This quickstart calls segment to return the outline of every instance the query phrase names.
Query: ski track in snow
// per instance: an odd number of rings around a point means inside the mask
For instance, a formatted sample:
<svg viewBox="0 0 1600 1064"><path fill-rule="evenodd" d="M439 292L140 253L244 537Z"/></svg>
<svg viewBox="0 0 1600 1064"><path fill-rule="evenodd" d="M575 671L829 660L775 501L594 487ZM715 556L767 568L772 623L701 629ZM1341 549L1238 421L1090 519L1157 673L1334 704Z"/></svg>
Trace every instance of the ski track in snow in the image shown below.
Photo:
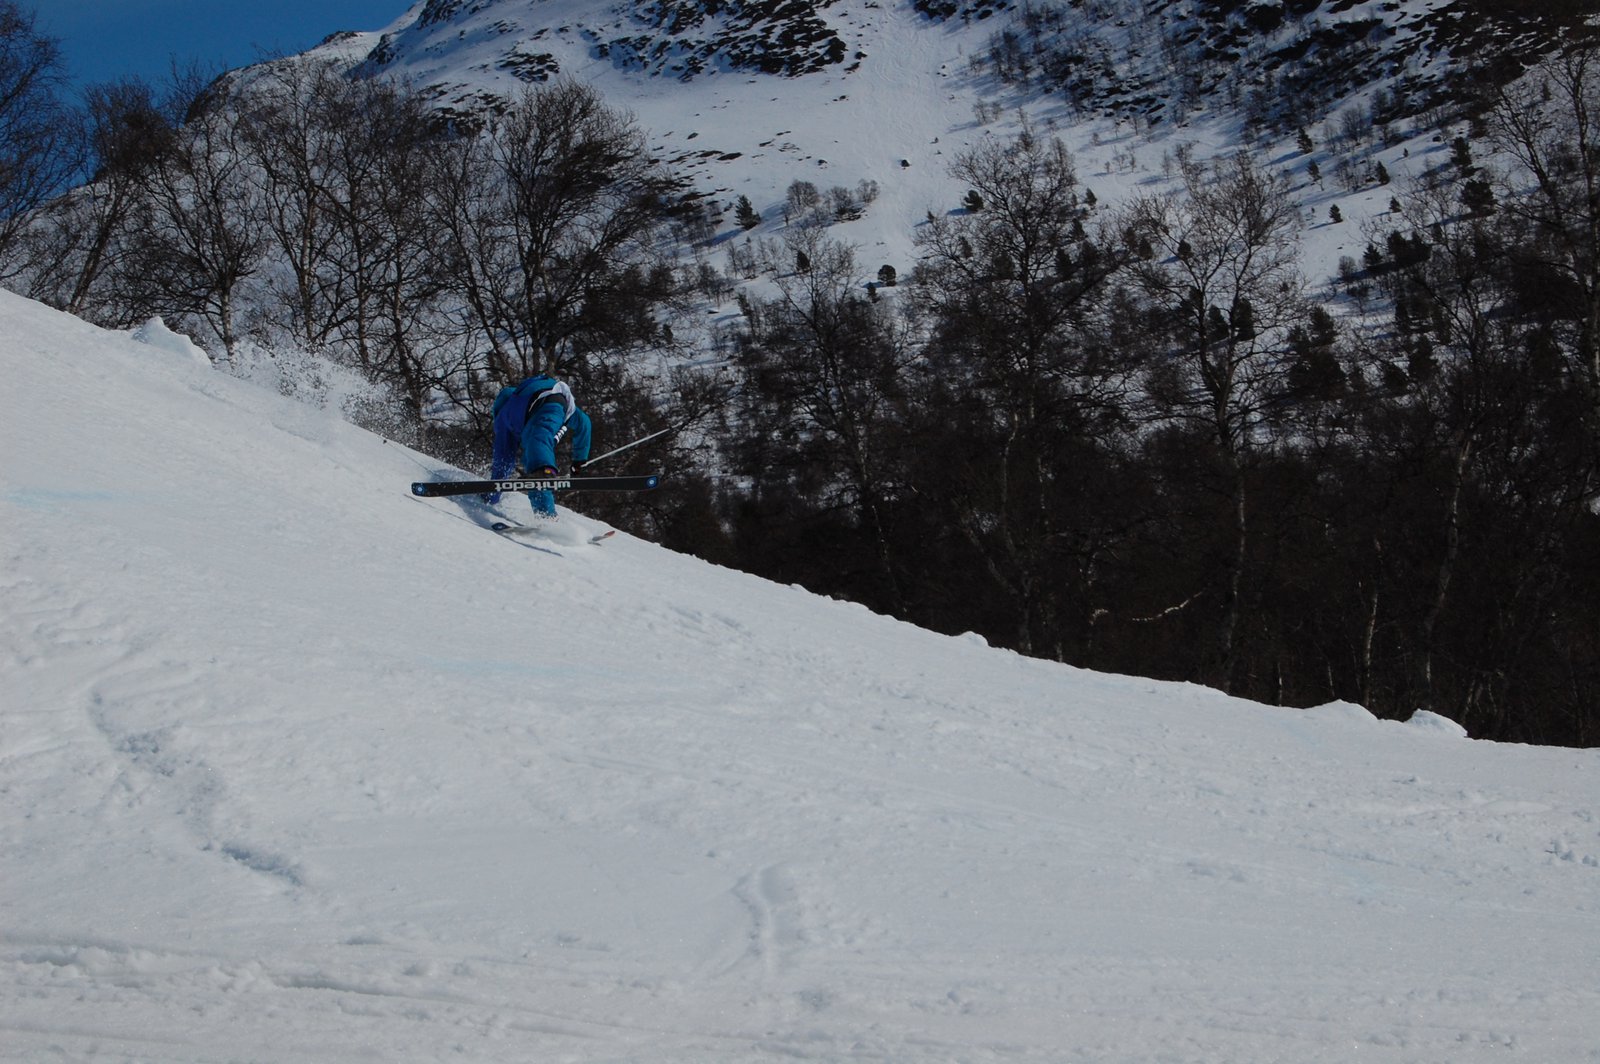
<svg viewBox="0 0 1600 1064"><path fill-rule="evenodd" d="M458 502L411 499L406 486L436 465L317 410L0 292L0 370L12 385L0 496L0 847L0 1058L17 1060L972 1061L1600 1061L1600 754L1465 742L1435 718L1402 727L1345 705L1298 712L1246 704L1201 688L1076 671L932 633L618 536L598 548L583 541L601 526L568 512L548 554L495 535ZM522 520L517 498L496 513Z"/></svg>

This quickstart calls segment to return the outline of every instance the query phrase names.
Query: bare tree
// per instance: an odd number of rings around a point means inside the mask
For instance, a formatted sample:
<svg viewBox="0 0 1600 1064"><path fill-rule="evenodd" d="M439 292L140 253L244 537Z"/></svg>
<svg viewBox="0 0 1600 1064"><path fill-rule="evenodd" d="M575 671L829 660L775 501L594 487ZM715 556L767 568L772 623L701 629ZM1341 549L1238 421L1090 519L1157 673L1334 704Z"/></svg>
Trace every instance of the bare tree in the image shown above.
<svg viewBox="0 0 1600 1064"><path fill-rule="evenodd" d="M1169 348L1150 373L1150 391L1160 414L1200 428L1217 450L1232 524L1232 547L1222 591L1217 640L1218 667L1223 684L1233 686L1243 577L1248 566L1251 522L1246 475L1253 451L1267 438L1267 417L1284 388L1288 328L1308 317L1303 282L1296 269L1300 217L1283 180L1267 174L1244 153L1208 166L1184 166L1184 194L1147 198L1130 206L1129 226L1151 242L1153 255L1133 272Z"/></svg>
<svg viewBox="0 0 1600 1064"><path fill-rule="evenodd" d="M1059 497L1069 467L1063 456L1079 437L1104 431L1120 414L1122 389L1130 382L1126 367L1101 340L1109 281L1126 261L1119 242L1104 232L1088 234L1073 160L1059 139L1041 139L1025 132L1012 144L988 141L958 156L951 174L983 200L983 211L932 217L917 240L925 253L912 289L929 316L933 360L953 403L980 398L992 423L996 453L970 481L972 491L952 497L956 523L1014 605L1018 649L1060 656L1058 566L1068 543Z"/></svg>
<svg viewBox="0 0 1600 1064"><path fill-rule="evenodd" d="M241 126L242 144L257 165L262 217L277 256L288 269L280 298L295 335L306 345L318 348L328 341L338 319L336 285L325 274L325 254L333 238L334 222L327 203L340 195L332 186L335 140L343 132L333 119L350 84L330 63L292 62L272 65L252 83Z"/></svg>
<svg viewBox="0 0 1600 1064"><path fill-rule="evenodd" d="M1511 186L1497 198L1500 208L1525 222L1533 230L1527 251L1539 271L1550 283L1548 292L1565 304L1560 313L1572 332L1562 347L1568 354L1573 375L1584 391L1590 433L1600 458L1600 50L1593 42L1577 45L1531 69L1522 79L1498 89L1486 122L1490 144L1514 160L1517 169L1508 177Z"/></svg>
<svg viewBox="0 0 1600 1064"><path fill-rule="evenodd" d="M338 214L341 239L356 282L358 315L354 341L360 363L377 377L397 381L414 406L420 408L430 387L444 387L471 364L465 349L441 329L439 298L446 285L427 206L430 176L441 147L420 96L385 85L377 87L354 119L366 114L363 136L350 146L349 184L361 192L350 197L347 210Z"/></svg>
<svg viewBox="0 0 1600 1064"><path fill-rule="evenodd" d="M110 324L125 324L129 314L113 307L110 292L96 294L103 277L119 275L125 236L151 170L176 142L171 102L159 100L156 88L141 79L129 79L90 87L86 93L90 155L93 166L91 181L56 204L52 211L52 226L65 237L59 245L72 250L60 259L75 266L65 295L64 308L75 314L98 314Z"/></svg>
<svg viewBox="0 0 1600 1064"><path fill-rule="evenodd" d="M524 94L478 138L463 138L445 161L435 204L457 294L471 310L491 351L494 373L503 379L553 369L583 350L615 347L655 333L647 311L651 236L662 218L673 183L651 158L632 118L605 105L594 89L572 82L562 82Z"/></svg>
<svg viewBox="0 0 1600 1064"><path fill-rule="evenodd" d="M1451 183L1417 183L1397 196L1399 218L1417 249L1394 273L1399 336L1409 368L1400 413L1386 417L1421 443L1409 444L1428 458L1415 480L1434 482L1409 533L1419 549L1420 580L1408 694L1413 705L1450 709L1461 719L1505 714L1494 693L1507 683L1504 671L1485 667L1449 644L1461 637L1463 610L1483 620L1480 650L1496 661L1508 660L1512 644L1529 642L1546 629L1563 590L1551 544L1560 542L1572 515L1587 512L1599 472L1581 423L1588 406L1573 401L1585 382L1575 377L1569 349L1553 336L1549 316L1529 310L1527 245L1548 247L1547 233L1520 210L1483 216L1464 211ZM1496 561L1492 584L1471 571L1471 548L1494 537L1519 544ZM1471 608L1459 605L1461 583L1477 595ZM1570 287L1548 282L1544 284L1570 296L1561 303L1571 312ZM1485 583L1499 596L1485 608Z"/></svg>
<svg viewBox="0 0 1600 1064"><path fill-rule="evenodd" d="M905 600L896 568L888 510L898 484L896 452L901 441L907 373L915 354L895 308L869 299L852 247L827 239L820 228L789 229L782 248L767 246L765 265L779 294L769 303L750 303L742 363L752 386L743 390L754 434L794 441L795 454L803 455L800 476L810 493L839 498L872 548L888 607L902 612ZM787 263L803 255L810 265L805 271L789 270Z"/></svg>
<svg viewBox="0 0 1600 1064"><path fill-rule="evenodd" d="M256 179L249 157L241 150L232 108L216 97L178 132L172 147L144 172L137 211L137 240L131 247L132 262L123 280L166 313L195 313L209 326L231 360L242 337L240 289L260 266L268 243L256 200Z"/></svg>
<svg viewBox="0 0 1600 1064"><path fill-rule="evenodd" d="M29 221L30 212L63 186L80 162L73 133L75 124L56 93L63 77L58 42L36 32L33 15L11 0L0 0L0 279L9 276L22 264L12 255Z"/></svg>
<svg viewBox="0 0 1600 1064"><path fill-rule="evenodd" d="M803 180L795 180L787 187L785 200L784 215L786 225L795 222L809 224L815 220L821 204L821 195L814 183Z"/></svg>

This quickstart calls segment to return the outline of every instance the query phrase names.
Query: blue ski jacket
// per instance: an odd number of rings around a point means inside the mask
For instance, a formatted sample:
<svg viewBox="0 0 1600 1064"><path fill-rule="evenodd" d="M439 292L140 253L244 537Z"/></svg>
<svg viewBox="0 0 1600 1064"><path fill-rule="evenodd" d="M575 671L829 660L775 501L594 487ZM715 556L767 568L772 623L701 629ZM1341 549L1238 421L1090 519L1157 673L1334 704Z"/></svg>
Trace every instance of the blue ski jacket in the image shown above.
<svg viewBox="0 0 1600 1064"><path fill-rule="evenodd" d="M586 461L590 453L592 428L589 416L576 405L569 386L549 376L537 376L501 389L493 403L493 456L491 474L492 479L504 479L515 471L520 456L522 470L531 473L556 466L556 446L570 438L572 459L578 463ZM553 499L549 492L529 492L535 510L544 513L554 513Z"/></svg>
<svg viewBox="0 0 1600 1064"><path fill-rule="evenodd" d="M538 376L501 389L493 403L493 478L502 479L513 472L519 456L523 470L530 472L556 465L555 447L570 436L573 461L586 462L590 451L592 428L588 415L577 406L568 385L549 376Z"/></svg>

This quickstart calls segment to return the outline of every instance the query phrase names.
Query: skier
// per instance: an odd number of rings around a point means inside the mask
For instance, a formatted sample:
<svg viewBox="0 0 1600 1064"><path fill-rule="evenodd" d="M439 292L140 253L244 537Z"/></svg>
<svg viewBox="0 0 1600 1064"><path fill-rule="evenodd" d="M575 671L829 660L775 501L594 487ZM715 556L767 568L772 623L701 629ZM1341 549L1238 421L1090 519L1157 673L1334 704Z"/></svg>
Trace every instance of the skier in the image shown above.
<svg viewBox="0 0 1600 1064"><path fill-rule="evenodd" d="M515 469L520 476L541 477L557 475L555 447L570 438L573 475L580 474L591 451L591 420L576 404L569 385L545 374L502 388L493 402L493 446L492 479L506 479ZM553 519L556 515L553 492L547 490L527 492L535 515ZM492 505L500 501L500 492L483 496Z"/></svg>

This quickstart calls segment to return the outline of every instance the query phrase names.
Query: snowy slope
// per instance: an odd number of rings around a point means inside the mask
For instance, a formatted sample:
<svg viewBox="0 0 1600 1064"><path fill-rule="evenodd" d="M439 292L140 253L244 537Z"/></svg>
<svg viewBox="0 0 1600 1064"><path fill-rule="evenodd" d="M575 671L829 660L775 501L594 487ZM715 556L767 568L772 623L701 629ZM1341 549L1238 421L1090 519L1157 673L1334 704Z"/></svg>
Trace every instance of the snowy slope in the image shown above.
<svg viewBox="0 0 1600 1064"><path fill-rule="evenodd" d="M915 261L911 238L928 211L952 210L966 190L946 172L955 153L987 133L974 117L974 103L987 97L1009 111L989 132L1010 138L1021 106L1047 122L1064 111L1060 102L1012 95L967 72L968 54L983 45L991 31L987 24L939 26L904 2L846 1L822 7L816 15L863 57L792 78L714 64L692 79L680 79L659 63L631 62L609 43L642 30L631 3L595 3L590 0L481 0L475 3L416 4L383 31L348 34L308 53L415 85L444 109L463 111L482 109L486 100L513 98L530 88L508 63L517 56L549 56L551 72L594 86L608 103L631 114L647 135L652 152L723 210L720 242L768 239L782 233L785 192L793 181L809 181L825 194L835 185L854 190L865 180L879 186L863 220L834 227L831 238L858 246L863 278L887 263L908 274ZM740 195L747 195L766 223L747 234L735 225L732 210ZM363 61L375 52L390 57L382 65ZM701 36L713 35L721 19L711 19ZM681 50L664 44L668 57Z"/></svg>
<svg viewBox="0 0 1600 1064"><path fill-rule="evenodd" d="M406 494L431 462L314 409L203 367L174 342L140 343L0 292L0 371L8 382L0 484L0 795L0 1056L7 1060L470 1061L1597 1061L1600 1053L1600 752L1473 744L1439 718L1386 724L1351 706L1276 711L1193 687L1087 673L932 634L620 536L599 547L508 542L475 526L487 514Z"/></svg>

